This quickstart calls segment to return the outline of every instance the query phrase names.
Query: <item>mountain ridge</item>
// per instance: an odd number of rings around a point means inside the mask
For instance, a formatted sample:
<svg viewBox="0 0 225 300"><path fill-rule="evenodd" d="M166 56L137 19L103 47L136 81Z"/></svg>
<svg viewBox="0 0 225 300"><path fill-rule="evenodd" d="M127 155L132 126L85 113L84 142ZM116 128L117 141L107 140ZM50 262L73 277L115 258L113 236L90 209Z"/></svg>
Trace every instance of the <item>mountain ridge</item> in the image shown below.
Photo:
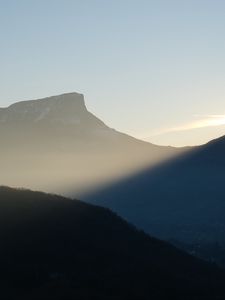
<svg viewBox="0 0 225 300"><path fill-rule="evenodd" d="M54 121L63 121L63 117L65 122L65 123L72 124L79 124L80 120L75 118L77 115L82 117L86 114L93 117L97 123L103 127L107 127L105 124L89 112L86 107L84 97L82 94L74 93L67 93L65 94L52 96L50 97L33 100L22 101L14 103L7 107L1 108L0 113L0 123L3 123L13 121L13 118L16 118L16 122L24 121L24 120L28 121L33 122L45 121L49 119Z"/></svg>
<svg viewBox="0 0 225 300"><path fill-rule="evenodd" d="M164 239L172 239L187 243L202 244L213 243L217 243L223 247L225 246L224 232L225 226L224 218L225 212L225 191L224 187L225 169L225 136L222 136L179 156L155 166L155 168L148 168L121 180L112 184L93 193L87 201L108 207L147 232L157 237Z"/></svg>

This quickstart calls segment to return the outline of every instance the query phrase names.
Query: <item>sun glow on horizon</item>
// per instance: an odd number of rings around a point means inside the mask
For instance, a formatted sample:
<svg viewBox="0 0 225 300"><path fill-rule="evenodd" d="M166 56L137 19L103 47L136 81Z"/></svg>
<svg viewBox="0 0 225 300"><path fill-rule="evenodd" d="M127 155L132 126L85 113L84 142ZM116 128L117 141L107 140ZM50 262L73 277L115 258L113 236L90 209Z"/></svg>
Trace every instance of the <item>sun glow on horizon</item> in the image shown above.
<svg viewBox="0 0 225 300"><path fill-rule="evenodd" d="M169 146L180 147L201 145L206 143L211 140L219 137L225 135L225 114L193 114L191 122L182 123L172 126L158 128L148 131L136 133L132 135L138 138L157 145L165 146Z"/></svg>
<svg viewBox="0 0 225 300"><path fill-rule="evenodd" d="M225 115L212 115L206 122L206 126L218 126L225 125Z"/></svg>
<svg viewBox="0 0 225 300"><path fill-rule="evenodd" d="M173 132L187 131L201 128L212 127L220 126L225 125L225 114L223 115L206 115L202 116L198 115L195 115L195 117L200 117L202 118L196 121L193 121L189 123L173 127L160 129L153 131L152 132L148 138L155 136L157 136Z"/></svg>

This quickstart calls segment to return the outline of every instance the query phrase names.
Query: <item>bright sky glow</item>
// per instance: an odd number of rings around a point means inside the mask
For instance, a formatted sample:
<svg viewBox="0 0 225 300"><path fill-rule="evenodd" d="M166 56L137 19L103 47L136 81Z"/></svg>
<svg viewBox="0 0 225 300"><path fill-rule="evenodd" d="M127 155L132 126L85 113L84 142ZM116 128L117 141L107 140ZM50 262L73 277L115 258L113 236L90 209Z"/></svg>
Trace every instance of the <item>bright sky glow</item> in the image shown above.
<svg viewBox="0 0 225 300"><path fill-rule="evenodd" d="M152 136L157 135L159 135L171 132L183 131L196 129L201 128L211 127L216 126L220 126L225 125L225 115L210 115L212 116L207 116L203 118L193 122L175 127L167 128L156 131L152 133Z"/></svg>

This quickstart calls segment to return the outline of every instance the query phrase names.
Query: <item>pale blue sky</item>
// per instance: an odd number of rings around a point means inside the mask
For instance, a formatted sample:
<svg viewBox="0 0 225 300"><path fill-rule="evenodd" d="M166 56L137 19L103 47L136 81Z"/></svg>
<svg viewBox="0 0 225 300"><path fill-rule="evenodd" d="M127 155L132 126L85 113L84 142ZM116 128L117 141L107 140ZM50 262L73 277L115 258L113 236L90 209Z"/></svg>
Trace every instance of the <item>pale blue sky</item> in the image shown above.
<svg viewBox="0 0 225 300"><path fill-rule="evenodd" d="M225 1L220 0L62 0L0 0L0 106L5 106L20 100L38 98L65 92L77 91L84 94L88 108L112 127L159 144L182 145L198 144L225 133ZM216 115L217 123L207 121L212 119L211 115ZM204 125L196 126L199 122Z"/></svg>

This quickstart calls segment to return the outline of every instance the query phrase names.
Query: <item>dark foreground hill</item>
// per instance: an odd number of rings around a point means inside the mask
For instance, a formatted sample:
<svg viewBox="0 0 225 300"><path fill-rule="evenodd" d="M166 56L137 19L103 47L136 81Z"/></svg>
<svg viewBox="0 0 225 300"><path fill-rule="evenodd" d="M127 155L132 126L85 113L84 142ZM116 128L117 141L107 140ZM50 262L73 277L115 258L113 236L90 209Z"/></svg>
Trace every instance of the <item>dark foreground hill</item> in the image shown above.
<svg viewBox="0 0 225 300"><path fill-rule="evenodd" d="M107 209L89 205L75 200L74 201L58 196L23 190L18 190L1 187L0 192L0 286L0 293L1 299L98 299L138 299L189 299L225 299L225 289L222 285L225 281L225 274L215 267L190 256L166 243L150 237L136 229Z"/></svg>

